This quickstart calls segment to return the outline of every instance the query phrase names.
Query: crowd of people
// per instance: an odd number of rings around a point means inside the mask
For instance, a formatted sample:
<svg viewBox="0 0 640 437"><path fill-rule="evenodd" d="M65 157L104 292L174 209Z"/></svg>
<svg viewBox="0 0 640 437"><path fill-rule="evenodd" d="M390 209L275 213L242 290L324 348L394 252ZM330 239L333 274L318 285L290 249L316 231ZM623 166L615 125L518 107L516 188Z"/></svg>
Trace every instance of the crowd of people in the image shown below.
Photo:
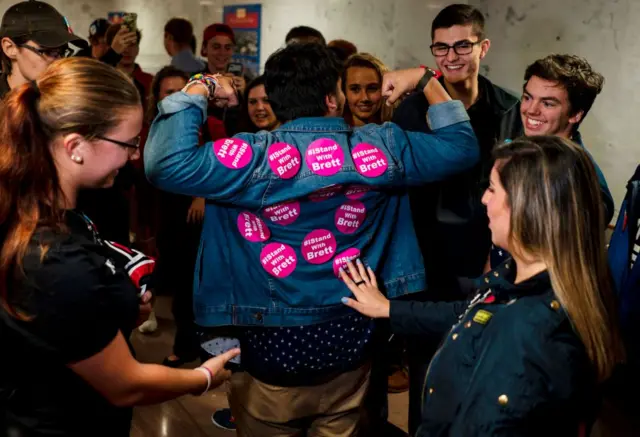
<svg viewBox="0 0 640 437"><path fill-rule="evenodd" d="M328 42L318 30L300 25L287 33L284 47L269 56L261 77L229 70L237 40L231 27L217 22L204 29L199 50L191 22L175 17L164 25L164 46L172 61L152 76L136 63L143 31L99 18L90 25L87 41L73 33L62 14L46 2L27 0L10 7L2 17L0 96L0 345L7 353L0 361L0 433L13 436L128 436L133 406L161 402L187 394L202 394L229 381L229 408L212 412L213 423L244 436L387 436L387 392L409 390L409 435L414 436L587 436L606 397L631 405L637 360L632 331L640 302L635 296L640 204L635 198L639 171L632 178L608 249L604 233L616 209L604 175L585 146L579 129L604 86L604 78L583 57L555 53L533 61L524 71L522 96L515 96L478 73L491 44L482 13L470 5L452 4L441 10L432 23L430 50L436 65L393 71L373 54L359 52L355 44L341 39ZM155 294L172 294L176 332L173 350L161 364L140 364L128 339L135 328L146 334L159 329L152 304ZM190 370L184 365L199 360L202 365Z"/></svg>

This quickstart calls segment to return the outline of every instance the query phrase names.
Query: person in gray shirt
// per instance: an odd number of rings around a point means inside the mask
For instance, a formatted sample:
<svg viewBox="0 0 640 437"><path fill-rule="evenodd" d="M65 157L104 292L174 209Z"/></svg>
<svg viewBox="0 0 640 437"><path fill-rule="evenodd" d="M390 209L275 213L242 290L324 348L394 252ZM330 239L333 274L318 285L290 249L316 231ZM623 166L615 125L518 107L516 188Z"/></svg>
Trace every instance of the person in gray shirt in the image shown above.
<svg viewBox="0 0 640 437"><path fill-rule="evenodd" d="M198 73L205 69L206 65L204 61L196 57L192 49L191 44L194 37L193 26L188 20L180 18L173 18L166 23L164 30L164 45L167 52L172 58L171 65L187 73L192 74Z"/></svg>

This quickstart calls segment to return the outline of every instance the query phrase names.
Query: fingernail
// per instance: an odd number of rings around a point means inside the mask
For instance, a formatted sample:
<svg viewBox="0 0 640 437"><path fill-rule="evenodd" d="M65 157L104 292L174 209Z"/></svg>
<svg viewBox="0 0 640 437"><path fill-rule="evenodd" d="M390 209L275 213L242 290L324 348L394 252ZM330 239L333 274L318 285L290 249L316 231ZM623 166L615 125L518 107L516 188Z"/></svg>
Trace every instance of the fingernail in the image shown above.
<svg viewBox="0 0 640 437"><path fill-rule="evenodd" d="M348 300L346 297L343 297L341 300L342 303L345 304L349 301Z"/></svg>
<svg viewBox="0 0 640 437"><path fill-rule="evenodd" d="M359 258L356 260L357 264L362 265L362 263L360 259Z"/></svg>
<svg viewBox="0 0 640 437"><path fill-rule="evenodd" d="M342 267L340 267L339 270L340 273L344 273L344 268Z"/></svg>

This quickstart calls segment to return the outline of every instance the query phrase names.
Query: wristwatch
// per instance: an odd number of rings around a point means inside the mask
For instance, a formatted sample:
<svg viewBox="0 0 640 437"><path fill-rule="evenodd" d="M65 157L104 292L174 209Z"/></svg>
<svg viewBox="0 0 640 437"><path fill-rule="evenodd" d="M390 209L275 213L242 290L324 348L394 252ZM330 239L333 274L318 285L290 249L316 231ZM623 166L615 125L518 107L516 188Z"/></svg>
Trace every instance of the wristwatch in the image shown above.
<svg viewBox="0 0 640 437"><path fill-rule="evenodd" d="M430 80L434 78L438 79L441 75L441 73L437 72L426 66L422 65L421 64L420 68L424 68L425 72L423 76L418 83L417 87L416 85L416 90L422 91Z"/></svg>

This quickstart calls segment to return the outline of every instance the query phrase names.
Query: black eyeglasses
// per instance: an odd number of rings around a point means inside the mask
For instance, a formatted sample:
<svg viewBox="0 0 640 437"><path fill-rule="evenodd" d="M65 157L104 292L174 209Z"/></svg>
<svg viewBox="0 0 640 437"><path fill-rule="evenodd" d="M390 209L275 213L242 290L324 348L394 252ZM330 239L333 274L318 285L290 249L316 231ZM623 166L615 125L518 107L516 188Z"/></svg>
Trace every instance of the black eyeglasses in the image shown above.
<svg viewBox="0 0 640 437"><path fill-rule="evenodd" d="M66 58L71 56L75 52L67 46L59 47L58 48L44 49L38 48L25 43L26 44L19 44L18 47L26 49L31 51L41 56L50 58L55 59Z"/></svg>
<svg viewBox="0 0 640 437"><path fill-rule="evenodd" d="M431 51L433 56L440 57L447 56L452 48L457 55L466 55L470 54L473 50L475 45L479 45L482 41L471 42L471 41L466 40L456 42L452 45L448 45L443 43L437 43L430 46Z"/></svg>
<svg viewBox="0 0 640 437"><path fill-rule="evenodd" d="M140 136L139 136L134 139L134 143L129 143L116 140L107 137L99 136L94 136L94 138L100 139L106 141L119 145L126 148L135 149L139 149L140 142L141 140Z"/></svg>

